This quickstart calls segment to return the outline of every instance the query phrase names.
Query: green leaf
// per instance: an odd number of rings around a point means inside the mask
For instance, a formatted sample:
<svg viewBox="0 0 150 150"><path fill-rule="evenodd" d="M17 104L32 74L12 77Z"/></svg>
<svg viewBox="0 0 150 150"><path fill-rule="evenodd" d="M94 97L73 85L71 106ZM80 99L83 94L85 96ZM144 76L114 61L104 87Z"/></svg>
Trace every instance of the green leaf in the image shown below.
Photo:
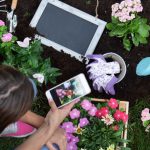
<svg viewBox="0 0 150 150"><path fill-rule="evenodd" d="M121 147L121 150L131 150L131 148L125 147Z"/></svg>
<svg viewBox="0 0 150 150"><path fill-rule="evenodd" d="M140 43L139 39L135 34L131 34L132 38L132 41L135 46L139 46L139 42Z"/></svg>
<svg viewBox="0 0 150 150"><path fill-rule="evenodd" d="M130 40L125 36L123 39L123 44L125 49L129 51L131 50L131 45L132 47Z"/></svg>
<svg viewBox="0 0 150 150"><path fill-rule="evenodd" d="M143 124L144 127L146 127L150 124L150 120L146 121L144 121Z"/></svg>
<svg viewBox="0 0 150 150"><path fill-rule="evenodd" d="M148 37L149 35L149 26L145 24L141 24L139 27L138 32L142 37Z"/></svg>
<svg viewBox="0 0 150 150"><path fill-rule="evenodd" d="M113 30L115 26L116 25L112 23L108 23L106 26L107 29L109 30Z"/></svg>

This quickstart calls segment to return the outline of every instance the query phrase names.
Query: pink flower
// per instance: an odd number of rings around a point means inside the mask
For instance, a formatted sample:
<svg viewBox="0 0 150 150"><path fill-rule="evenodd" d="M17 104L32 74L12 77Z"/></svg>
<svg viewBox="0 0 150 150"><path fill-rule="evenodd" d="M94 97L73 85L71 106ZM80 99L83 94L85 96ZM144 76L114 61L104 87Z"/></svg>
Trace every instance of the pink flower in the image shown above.
<svg viewBox="0 0 150 150"><path fill-rule="evenodd" d="M75 144L79 142L79 138L74 136L72 136L71 141L71 143L75 143Z"/></svg>
<svg viewBox="0 0 150 150"><path fill-rule="evenodd" d="M75 143L71 142L70 141L67 145L67 150L77 150L77 145Z"/></svg>
<svg viewBox="0 0 150 150"><path fill-rule="evenodd" d="M94 116L95 116L96 112L97 112L97 108L93 105L89 111L88 112L89 115Z"/></svg>
<svg viewBox="0 0 150 150"><path fill-rule="evenodd" d="M69 114L71 119L76 119L80 117L80 111L76 109L73 109Z"/></svg>
<svg viewBox="0 0 150 150"><path fill-rule="evenodd" d="M91 109L92 105L92 103L88 100L83 100L81 104L82 108L86 110L87 111Z"/></svg>
<svg viewBox="0 0 150 150"><path fill-rule="evenodd" d="M79 124L80 127L83 127L89 124L89 122L87 118L81 118Z"/></svg>
<svg viewBox="0 0 150 150"><path fill-rule="evenodd" d="M64 122L61 127L68 133L74 133L75 131L75 127L74 127L72 122Z"/></svg>
<svg viewBox="0 0 150 150"><path fill-rule="evenodd" d="M141 120L144 121L150 120L150 115L149 110L150 109L146 108L142 111L141 115L141 117L142 115Z"/></svg>
<svg viewBox="0 0 150 150"><path fill-rule="evenodd" d="M100 118L105 117L107 117L105 116L109 114L109 112L108 107L102 107L102 108L97 110L96 115L96 117Z"/></svg>
<svg viewBox="0 0 150 150"><path fill-rule="evenodd" d="M119 8L119 3L116 3L112 5L112 12L116 12Z"/></svg>
<svg viewBox="0 0 150 150"><path fill-rule="evenodd" d="M116 125L112 127L114 131L118 131L119 130L119 126L117 125Z"/></svg>
<svg viewBox="0 0 150 150"><path fill-rule="evenodd" d="M121 120L125 123L128 121L128 115L122 112Z"/></svg>
<svg viewBox="0 0 150 150"><path fill-rule="evenodd" d="M1 39L3 42L8 42L12 40L13 35L10 33L6 33L5 35L4 33Z"/></svg>
<svg viewBox="0 0 150 150"><path fill-rule="evenodd" d="M129 7L133 6L133 1L131 0L125 0L125 2L126 6L130 6Z"/></svg>
<svg viewBox="0 0 150 150"><path fill-rule="evenodd" d="M70 133L66 133L67 142L70 142L73 137L74 136Z"/></svg>
<svg viewBox="0 0 150 150"><path fill-rule="evenodd" d="M0 26L5 26L5 24L1 19L0 22Z"/></svg>
<svg viewBox="0 0 150 150"><path fill-rule="evenodd" d="M113 109L116 109L118 107L118 103L116 99L112 98L111 98L108 103L108 106Z"/></svg>
<svg viewBox="0 0 150 150"><path fill-rule="evenodd" d="M119 110L116 110L116 111L113 116L116 121L118 121L122 120L122 113L124 113Z"/></svg>

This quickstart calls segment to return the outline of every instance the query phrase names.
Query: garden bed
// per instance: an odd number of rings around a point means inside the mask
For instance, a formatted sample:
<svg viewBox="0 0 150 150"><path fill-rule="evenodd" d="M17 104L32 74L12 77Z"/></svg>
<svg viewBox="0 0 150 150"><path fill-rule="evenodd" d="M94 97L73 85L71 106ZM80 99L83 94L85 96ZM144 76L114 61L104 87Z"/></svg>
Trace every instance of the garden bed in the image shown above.
<svg viewBox="0 0 150 150"><path fill-rule="evenodd" d="M148 97L150 94L150 83L150 76L144 77L138 77L135 72L136 66L139 61L150 54L150 41L147 45L143 45L138 47L134 47L131 52L126 51L123 47L120 39L116 38L109 38L107 29L105 30L96 48L94 53L99 54L103 54L109 52L114 52L118 54L123 57L127 65L127 72L126 76L120 83L115 86L116 92L116 97L120 99L125 99L129 101L131 106L134 104L136 99L143 97ZM50 57L52 62L53 66L61 69L62 75L58 78L57 83L60 83L82 72L87 75L85 65L74 58L72 58L68 55L63 53L58 52L52 48L44 46L44 52L43 57L45 58ZM35 0L26 1L20 0L17 8L16 13L18 16L18 26L16 29L16 34L20 40L27 36L32 38L36 32L35 29L29 28L29 24L41 0L33 1ZM79 1L73 0L66 0L64 2L79 9L88 13L92 15L95 15L96 0L77 0ZM116 0L109 1L109 0L100 1L100 5L98 13L99 13L99 18L109 23L111 19L111 6L114 2L120 2ZM150 1L142 1L144 9L142 15L150 20L150 10L148 6L150 5ZM90 96L95 97L105 98L109 98L109 96L105 94L100 94L93 90ZM52 83L48 83L47 88L53 87ZM10 7L11 0L6 1ZM1 19L5 19L5 15L3 15ZM45 88L42 90L45 91Z"/></svg>

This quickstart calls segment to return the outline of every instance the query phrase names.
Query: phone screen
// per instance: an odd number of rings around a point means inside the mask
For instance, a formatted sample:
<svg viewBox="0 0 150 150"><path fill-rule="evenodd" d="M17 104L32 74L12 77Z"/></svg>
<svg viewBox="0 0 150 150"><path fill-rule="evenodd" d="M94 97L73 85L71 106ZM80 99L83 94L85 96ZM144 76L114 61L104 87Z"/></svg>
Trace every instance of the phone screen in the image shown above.
<svg viewBox="0 0 150 150"><path fill-rule="evenodd" d="M75 78L73 79L72 79L63 83L55 88L51 90L50 89L50 93L57 106L58 107L59 107L72 101L73 100L82 96L85 94L84 88L80 80L80 78Z"/></svg>

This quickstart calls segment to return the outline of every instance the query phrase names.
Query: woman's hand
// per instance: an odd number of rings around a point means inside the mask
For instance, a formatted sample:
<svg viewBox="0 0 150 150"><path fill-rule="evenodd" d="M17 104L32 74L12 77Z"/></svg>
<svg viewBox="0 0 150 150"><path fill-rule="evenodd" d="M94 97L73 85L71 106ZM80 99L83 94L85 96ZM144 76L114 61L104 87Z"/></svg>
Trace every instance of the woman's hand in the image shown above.
<svg viewBox="0 0 150 150"><path fill-rule="evenodd" d="M69 113L72 108L76 102L76 101L73 102L67 105L60 109L58 109L54 101L53 100L49 100L49 104L51 108L51 109L48 113L45 119L46 123L51 126L52 129L53 127L53 130L56 130L59 126Z"/></svg>
<svg viewBox="0 0 150 150"><path fill-rule="evenodd" d="M66 150L67 142L65 130L61 128L58 128L55 132L53 136L52 135L52 139L51 137L50 140L46 143L47 147L51 150L57 150L53 147L53 143L54 143L58 145L60 150Z"/></svg>

